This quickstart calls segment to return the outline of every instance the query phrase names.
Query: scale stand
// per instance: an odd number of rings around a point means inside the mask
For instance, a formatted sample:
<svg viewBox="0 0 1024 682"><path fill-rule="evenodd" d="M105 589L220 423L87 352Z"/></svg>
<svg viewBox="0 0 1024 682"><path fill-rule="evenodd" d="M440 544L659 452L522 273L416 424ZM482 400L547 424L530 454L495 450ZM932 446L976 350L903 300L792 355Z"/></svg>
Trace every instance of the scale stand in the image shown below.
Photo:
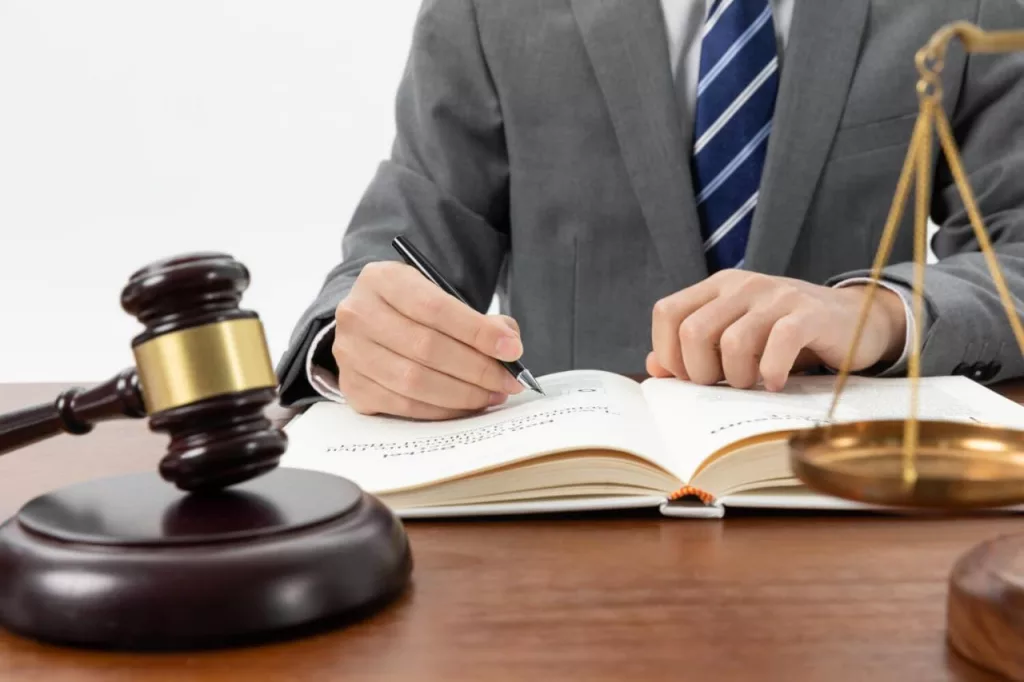
<svg viewBox="0 0 1024 682"><path fill-rule="evenodd" d="M969 53L999 53L1024 50L1024 31L985 32L970 23L962 22L943 27L918 54L920 112L877 255L855 336L840 371L826 425L791 435L789 442L793 473L813 490L847 499L877 505L924 509L959 510L989 508L1024 503L1024 432L964 423L917 420L928 210L930 201L933 135L936 131L1017 343L1024 355L1024 330L992 247L942 104L941 72L950 42L958 38ZM859 343L883 267L887 264L913 181L916 188L913 301L915 324L909 367L911 383L910 415L906 421L831 423ZM1024 681L1024 539L1023 535L992 540L972 550L958 562L950 577L947 618L949 641L960 654L981 666L1013 680Z"/></svg>

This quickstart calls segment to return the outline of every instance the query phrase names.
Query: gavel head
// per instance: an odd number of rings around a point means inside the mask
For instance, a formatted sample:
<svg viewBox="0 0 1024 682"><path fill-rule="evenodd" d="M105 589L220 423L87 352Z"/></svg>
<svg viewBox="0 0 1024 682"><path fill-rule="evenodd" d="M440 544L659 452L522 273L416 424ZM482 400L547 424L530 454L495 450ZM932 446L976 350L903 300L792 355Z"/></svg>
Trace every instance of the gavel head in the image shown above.
<svg viewBox="0 0 1024 682"><path fill-rule="evenodd" d="M250 281L246 267L226 254L197 253L159 261L135 272L122 292L122 307L144 325L146 330L132 340L139 384L152 430L170 435L168 453L160 462L160 475L185 491L217 490L255 477L274 469L286 448L286 436L267 419L262 410L277 397L277 380L270 358L262 325L256 313L239 308L240 300Z"/></svg>

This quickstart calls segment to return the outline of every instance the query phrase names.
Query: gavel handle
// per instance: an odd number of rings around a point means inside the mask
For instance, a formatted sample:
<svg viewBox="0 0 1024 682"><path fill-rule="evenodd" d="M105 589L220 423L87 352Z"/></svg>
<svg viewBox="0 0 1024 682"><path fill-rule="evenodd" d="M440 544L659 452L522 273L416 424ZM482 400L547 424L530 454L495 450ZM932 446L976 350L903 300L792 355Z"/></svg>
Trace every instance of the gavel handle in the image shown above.
<svg viewBox="0 0 1024 682"><path fill-rule="evenodd" d="M43 404L23 409L0 417L0 455L63 432L78 435L89 433L96 423L107 420L125 418L141 418L147 416L135 368L123 371L113 378L90 389L72 388L61 393L53 403Z"/></svg>

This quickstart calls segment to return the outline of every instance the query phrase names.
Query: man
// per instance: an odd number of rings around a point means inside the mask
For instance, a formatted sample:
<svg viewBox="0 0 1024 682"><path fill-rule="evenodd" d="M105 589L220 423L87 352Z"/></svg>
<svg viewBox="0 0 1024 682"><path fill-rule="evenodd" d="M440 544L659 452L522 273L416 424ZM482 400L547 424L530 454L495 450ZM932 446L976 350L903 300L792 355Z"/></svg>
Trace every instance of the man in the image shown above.
<svg viewBox="0 0 1024 682"><path fill-rule="evenodd" d="M536 374L577 367L656 375L780 390L793 370L838 366L847 350L918 110L914 54L939 27L961 19L991 30L1024 27L1024 10L1012 0L713 0L425 0L397 100L397 136L391 158L380 166L343 240L343 258L301 320L279 368L285 403L342 396L361 412L441 420L481 409L521 390L494 359L521 359ZM1024 55L967 55L955 44L944 65L945 105L1011 290L1020 297L1024 286ZM945 162L936 158L931 213L940 230L932 245L940 260L927 268L922 371L927 374L963 373L985 382L1021 375L1024 365ZM853 366L855 371L895 375L905 370L913 318L907 305L912 278L912 210L908 212ZM457 302L400 261L389 243L403 233L448 275L476 310ZM504 316L483 314L496 290Z"/></svg>

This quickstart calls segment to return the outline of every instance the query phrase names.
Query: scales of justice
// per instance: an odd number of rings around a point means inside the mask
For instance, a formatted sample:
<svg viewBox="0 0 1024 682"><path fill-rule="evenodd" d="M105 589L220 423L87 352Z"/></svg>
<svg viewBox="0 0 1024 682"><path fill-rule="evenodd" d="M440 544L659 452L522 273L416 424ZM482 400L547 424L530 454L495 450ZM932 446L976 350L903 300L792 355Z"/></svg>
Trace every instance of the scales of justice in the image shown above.
<svg viewBox="0 0 1024 682"><path fill-rule="evenodd" d="M1024 431L973 424L917 419L928 213L934 136L944 153L1019 348L1024 354L1024 330L998 263L966 173L942 101L941 73L950 42L958 39L968 53L1002 53L1024 50L1024 31L984 31L971 23L954 23L938 31L916 56L920 111L875 261L853 341L837 377L826 425L789 436L790 462L795 475L811 488L843 499L904 509L959 511L1000 508L1024 503ZM913 308L916 322L908 370L911 381L909 415L905 421L837 422L833 420L882 270L888 260L911 190L915 189ZM951 571L947 604L948 643L964 657L1011 680L1024 680L1024 533L984 542L962 556Z"/></svg>

